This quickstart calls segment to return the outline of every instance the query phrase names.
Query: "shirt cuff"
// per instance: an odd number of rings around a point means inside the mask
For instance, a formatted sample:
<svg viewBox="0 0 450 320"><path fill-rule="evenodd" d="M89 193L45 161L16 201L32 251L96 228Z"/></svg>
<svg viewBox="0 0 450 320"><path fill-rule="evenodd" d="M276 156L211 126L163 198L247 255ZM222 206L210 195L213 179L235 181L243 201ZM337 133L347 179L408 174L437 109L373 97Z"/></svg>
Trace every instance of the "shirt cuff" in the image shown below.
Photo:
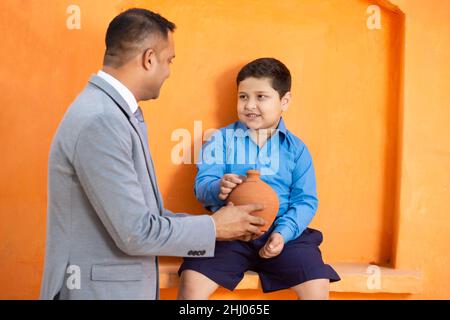
<svg viewBox="0 0 450 320"><path fill-rule="evenodd" d="M285 243L286 243L294 239L295 239L295 232L289 227L285 225L279 225L275 227L273 232L277 232L279 233L283 236Z"/></svg>
<svg viewBox="0 0 450 320"><path fill-rule="evenodd" d="M217 239L217 231L215 222L213 218L211 217L213 216L208 215L210 218L212 222L214 229L214 238Z"/></svg>
<svg viewBox="0 0 450 320"><path fill-rule="evenodd" d="M210 184L210 195L212 196L213 204L212 204L205 206L206 208L207 209L213 212L217 211L219 209L227 203L224 201L219 199L220 188L220 184L221 180L219 179Z"/></svg>
<svg viewBox="0 0 450 320"><path fill-rule="evenodd" d="M211 191L213 195L214 200L217 202L223 202L223 201L219 199L220 187L221 181L222 180L218 179L211 183Z"/></svg>

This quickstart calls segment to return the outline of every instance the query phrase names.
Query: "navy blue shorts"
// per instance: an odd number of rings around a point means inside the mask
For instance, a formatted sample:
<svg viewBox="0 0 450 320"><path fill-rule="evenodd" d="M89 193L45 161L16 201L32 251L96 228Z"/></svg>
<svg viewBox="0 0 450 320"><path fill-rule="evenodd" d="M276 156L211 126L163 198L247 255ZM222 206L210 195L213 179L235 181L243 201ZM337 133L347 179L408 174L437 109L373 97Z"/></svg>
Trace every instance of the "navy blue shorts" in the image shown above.
<svg viewBox="0 0 450 320"><path fill-rule="evenodd" d="M261 258L258 251L263 247L270 235L271 229L258 239L249 242L237 241L216 241L215 256L208 258L185 258L179 270L179 276L186 269L197 271L221 286L233 291L242 279L246 271L250 270L258 273L265 293L289 288L310 280L319 279L328 279L332 282L339 281L340 277L333 268L323 262L319 246L323 240L322 233L318 230L307 228L298 238L287 243L279 255L269 259Z"/></svg>

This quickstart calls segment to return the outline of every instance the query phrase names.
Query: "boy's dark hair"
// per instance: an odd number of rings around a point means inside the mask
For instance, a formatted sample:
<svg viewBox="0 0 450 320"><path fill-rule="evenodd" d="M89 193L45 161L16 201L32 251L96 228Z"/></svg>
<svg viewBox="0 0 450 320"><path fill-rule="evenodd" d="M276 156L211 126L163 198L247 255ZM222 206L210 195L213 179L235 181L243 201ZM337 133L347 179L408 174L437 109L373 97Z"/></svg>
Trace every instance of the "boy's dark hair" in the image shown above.
<svg viewBox="0 0 450 320"><path fill-rule="evenodd" d="M133 8L125 11L114 18L110 23L107 30L105 41L106 45L106 49L104 57L104 64L115 67L119 67L128 61L134 55L138 53L138 50L142 49L143 41L152 35L158 36L167 41L168 31L173 32L176 28L175 24L169 21L160 15L149 10L137 8Z"/></svg>
<svg viewBox="0 0 450 320"><path fill-rule="evenodd" d="M237 85L242 81L250 77L259 78L268 78L271 80L273 89L279 93L281 99L287 92L291 90L291 75L289 70L283 63L276 59L272 58L259 58L249 63L242 68L238 74L236 79Z"/></svg>

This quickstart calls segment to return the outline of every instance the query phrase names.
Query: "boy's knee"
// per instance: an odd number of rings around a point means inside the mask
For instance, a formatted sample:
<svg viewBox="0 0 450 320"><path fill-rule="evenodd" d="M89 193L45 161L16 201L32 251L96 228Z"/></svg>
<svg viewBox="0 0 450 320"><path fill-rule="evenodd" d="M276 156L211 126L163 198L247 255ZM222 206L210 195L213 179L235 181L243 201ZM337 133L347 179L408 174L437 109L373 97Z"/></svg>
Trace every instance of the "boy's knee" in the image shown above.
<svg viewBox="0 0 450 320"><path fill-rule="evenodd" d="M200 273L192 270L186 270L182 272L180 282L177 299L180 300L203 300L208 299L211 294L217 289L218 285L208 278Z"/></svg>
<svg viewBox="0 0 450 320"><path fill-rule="evenodd" d="M317 280L312 280L296 286L292 288L296 293L299 299L306 300L329 300L329 279L315 279Z"/></svg>
<svg viewBox="0 0 450 320"><path fill-rule="evenodd" d="M181 275L180 280L177 299L180 300L187 300L192 299L192 296L194 292L194 288L193 283L194 283L193 279L188 275L190 274L189 270L184 270Z"/></svg>

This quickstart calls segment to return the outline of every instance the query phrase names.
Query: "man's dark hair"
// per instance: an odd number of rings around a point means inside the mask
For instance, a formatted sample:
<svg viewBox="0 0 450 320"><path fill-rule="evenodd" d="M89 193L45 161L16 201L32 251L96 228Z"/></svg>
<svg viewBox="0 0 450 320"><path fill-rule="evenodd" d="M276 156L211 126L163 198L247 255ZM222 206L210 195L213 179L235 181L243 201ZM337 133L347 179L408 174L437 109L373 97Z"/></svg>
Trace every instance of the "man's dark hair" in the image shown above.
<svg viewBox="0 0 450 320"><path fill-rule="evenodd" d="M291 90L291 75L289 70L283 63L276 59L272 58L259 58L249 63L242 68L238 74L236 81L238 86L241 81L251 77L258 78L266 78L270 79L273 89L279 93L281 99L287 92Z"/></svg>
<svg viewBox="0 0 450 320"><path fill-rule="evenodd" d="M119 67L127 62L141 50L145 50L143 41L150 36L155 36L167 41L168 31L173 32L176 28L175 24L169 21L160 15L145 9L135 8L124 11L114 18L110 23L108 27L105 40L106 48L104 59L104 64L115 67Z"/></svg>

